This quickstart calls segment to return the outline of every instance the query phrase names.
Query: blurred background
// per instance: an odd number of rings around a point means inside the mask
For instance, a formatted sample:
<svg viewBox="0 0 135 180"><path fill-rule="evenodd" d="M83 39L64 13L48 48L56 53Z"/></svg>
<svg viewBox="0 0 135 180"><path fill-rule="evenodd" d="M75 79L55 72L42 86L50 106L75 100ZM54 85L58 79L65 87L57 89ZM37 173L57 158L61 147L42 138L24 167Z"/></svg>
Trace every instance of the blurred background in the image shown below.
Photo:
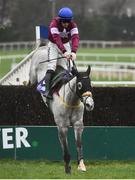
<svg viewBox="0 0 135 180"><path fill-rule="evenodd" d="M134 51L135 41L135 0L63 0L0 0L0 73L0 79L11 70L15 68L17 64L33 50L35 42L35 26L40 25L48 26L52 18L56 16L60 8L67 6L73 10L74 14L74 18L78 25L80 36L80 47L78 53L78 65L82 70L84 66L90 64L92 67L92 77L93 81L118 81L120 82L129 81L125 84L134 84L135 77L134 73L135 63L135 55Z"/></svg>
<svg viewBox="0 0 135 180"><path fill-rule="evenodd" d="M16 0L0 0L0 42L13 41L23 41L34 40L35 36L34 29L36 25L40 24L49 25L50 20L55 16L56 16L59 9L64 6L69 6L73 10L74 14L74 18L77 22L79 27L80 35L80 39L83 40L135 40L135 24L134 26L135 18L135 1L133 0L73 0ZM85 33L83 32L85 28Z"/></svg>

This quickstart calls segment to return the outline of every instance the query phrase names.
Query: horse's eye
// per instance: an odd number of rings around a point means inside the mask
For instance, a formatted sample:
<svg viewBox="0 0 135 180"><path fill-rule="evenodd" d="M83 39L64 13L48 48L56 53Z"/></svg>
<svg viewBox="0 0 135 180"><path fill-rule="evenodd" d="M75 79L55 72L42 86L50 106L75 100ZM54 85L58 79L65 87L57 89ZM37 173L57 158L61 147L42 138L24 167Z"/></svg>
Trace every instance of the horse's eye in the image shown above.
<svg viewBox="0 0 135 180"><path fill-rule="evenodd" d="M80 91L82 87L82 83L80 82L78 82L78 88Z"/></svg>

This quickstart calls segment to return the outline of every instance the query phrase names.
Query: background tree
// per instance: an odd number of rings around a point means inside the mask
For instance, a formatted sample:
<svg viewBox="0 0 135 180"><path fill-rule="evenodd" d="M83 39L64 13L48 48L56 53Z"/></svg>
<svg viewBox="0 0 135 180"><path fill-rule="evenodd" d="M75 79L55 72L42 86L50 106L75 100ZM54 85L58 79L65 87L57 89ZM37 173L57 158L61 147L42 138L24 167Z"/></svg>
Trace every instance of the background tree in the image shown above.
<svg viewBox="0 0 135 180"><path fill-rule="evenodd" d="M104 13L104 14L108 14L113 16L117 16L121 15L123 7L124 7L128 0L112 0L114 1L110 1L103 3L101 8Z"/></svg>
<svg viewBox="0 0 135 180"><path fill-rule="evenodd" d="M10 16L10 4L11 4L10 0L0 0L0 25L1 27L6 26L10 26L11 25Z"/></svg>
<svg viewBox="0 0 135 180"><path fill-rule="evenodd" d="M124 8L128 7L129 0L106 0L102 1L96 0L0 0L0 41L24 41L35 40L35 25L44 25L48 26L53 16L56 16L59 9L65 6L69 7L73 10L74 14L74 18L79 26L80 39L95 40L120 40L124 38L124 40L129 40L127 39L135 40L134 15L133 13L131 17L127 17L125 11L124 13ZM131 0L135 4L135 0ZM125 13L125 15L122 14Z"/></svg>

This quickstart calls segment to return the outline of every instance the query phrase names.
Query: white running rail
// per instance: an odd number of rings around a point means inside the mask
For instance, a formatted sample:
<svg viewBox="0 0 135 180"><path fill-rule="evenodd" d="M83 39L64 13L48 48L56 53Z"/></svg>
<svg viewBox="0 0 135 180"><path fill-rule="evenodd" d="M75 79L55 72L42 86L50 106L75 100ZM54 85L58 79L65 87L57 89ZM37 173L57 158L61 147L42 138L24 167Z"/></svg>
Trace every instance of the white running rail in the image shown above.
<svg viewBox="0 0 135 180"><path fill-rule="evenodd" d="M122 84L125 82L119 82L121 81L123 77L130 76L133 81L126 81L125 83L134 85L135 75L134 71L135 67L135 63L133 62L116 62L96 61L88 61L84 60L86 61L76 61L77 66L79 71L85 71L87 66L90 65L91 65L92 69L92 76L93 74L95 78L96 76L96 80L99 80L101 76L107 76L109 81L110 79L111 81L112 77L118 77L116 78L120 80L117 83L116 81L110 84L114 85L113 84ZM32 55L33 55L38 48L38 47L28 55L17 55L3 56L2 55L0 60L3 59L11 59L24 58L16 67L3 77L0 81L0 85L24 85L28 83L29 81L29 75L30 63ZM108 80L106 83L101 81L101 83L96 81L92 83L95 85L100 85L107 84L108 86ZM78 52L79 56L88 56L91 54L79 54ZM131 55L126 55L129 57L133 58L133 54ZM122 56L121 54L118 56ZM93 54L90 55L93 56Z"/></svg>
<svg viewBox="0 0 135 180"><path fill-rule="evenodd" d="M26 85L29 81L29 77L30 61L32 56L35 52L38 49L33 50L30 54L29 54L13 69L3 77L0 81L0 85ZM24 55L21 56L24 57Z"/></svg>
<svg viewBox="0 0 135 180"><path fill-rule="evenodd" d="M113 86L118 86L116 87L123 86L127 87L130 86L135 86L135 82L131 81L92 81L91 84L92 82L92 86L98 86L102 87Z"/></svg>
<svg viewBox="0 0 135 180"><path fill-rule="evenodd" d="M117 61L122 58L129 60L129 58L132 62L133 61L135 60L135 54L120 54L106 53L78 53L77 56L79 60L81 56L82 61L83 60L87 60L89 58L99 61L100 60L106 59L106 61L108 57L109 58L113 59L113 61Z"/></svg>

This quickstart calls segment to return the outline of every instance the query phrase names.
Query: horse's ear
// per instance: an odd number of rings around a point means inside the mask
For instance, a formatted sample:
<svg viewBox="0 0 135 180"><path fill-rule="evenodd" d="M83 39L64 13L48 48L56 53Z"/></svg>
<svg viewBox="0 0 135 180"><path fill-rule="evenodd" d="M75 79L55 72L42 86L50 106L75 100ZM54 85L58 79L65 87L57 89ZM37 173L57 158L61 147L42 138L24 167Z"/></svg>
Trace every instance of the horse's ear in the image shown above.
<svg viewBox="0 0 135 180"><path fill-rule="evenodd" d="M88 77L90 75L91 69L90 65L89 64L87 71Z"/></svg>

